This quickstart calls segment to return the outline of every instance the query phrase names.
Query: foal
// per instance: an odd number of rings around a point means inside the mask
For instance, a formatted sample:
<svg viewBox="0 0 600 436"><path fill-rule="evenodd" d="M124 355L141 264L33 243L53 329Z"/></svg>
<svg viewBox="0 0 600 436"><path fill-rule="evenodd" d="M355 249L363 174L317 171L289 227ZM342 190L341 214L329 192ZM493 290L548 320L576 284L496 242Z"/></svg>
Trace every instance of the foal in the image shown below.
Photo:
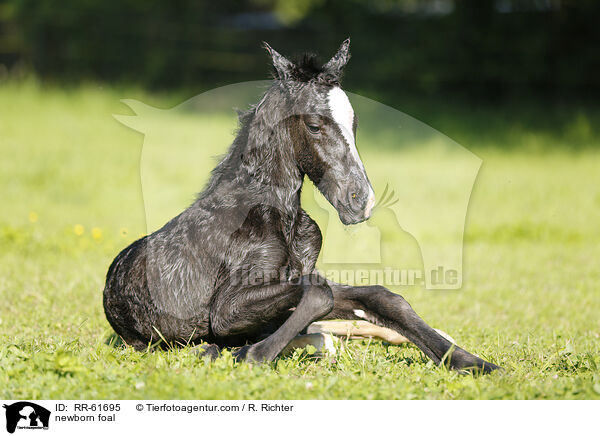
<svg viewBox="0 0 600 436"><path fill-rule="evenodd" d="M315 321L328 319L365 320L394 331L409 339L436 363L443 362L453 369L477 368L485 373L498 368L452 344L422 320L402 297L381 286L349 286L324 280L314 268L323 241L319 228L301 207L300 196L304 176L308 176L337 211L340 219L346 225L368 220L375 202L374 192L355 146L356 119L348 98L339 85L343 69L349 59L349 40L345 40L331 60L320 67L311 56L295 64L264 44L273 61L275 80L258 104L240 116L240 129L227 155L214 170L206 188L192 205L157 231L133 243L118 255L108 270L104 295L104 307L108 321L126 343L140 350L159 336L169 342L211 343L205 350L215 356L221 346L240 347L234 354L237 358L258 361L272 361L299 334Z"/></svg>

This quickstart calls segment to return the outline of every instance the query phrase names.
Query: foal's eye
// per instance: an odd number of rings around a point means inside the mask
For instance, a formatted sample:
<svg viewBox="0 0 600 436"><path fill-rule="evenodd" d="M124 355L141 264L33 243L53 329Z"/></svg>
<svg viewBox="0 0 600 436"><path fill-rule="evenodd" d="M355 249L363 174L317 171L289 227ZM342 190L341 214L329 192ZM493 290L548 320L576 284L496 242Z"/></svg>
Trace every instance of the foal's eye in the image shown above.
<svg viewBox="0 0 600 436"><path fill-rule="evenodd" d="M317 125L315 125L307 124L307 127L310 132L314 134L319 133L320 131L320 127Z"/></svg>

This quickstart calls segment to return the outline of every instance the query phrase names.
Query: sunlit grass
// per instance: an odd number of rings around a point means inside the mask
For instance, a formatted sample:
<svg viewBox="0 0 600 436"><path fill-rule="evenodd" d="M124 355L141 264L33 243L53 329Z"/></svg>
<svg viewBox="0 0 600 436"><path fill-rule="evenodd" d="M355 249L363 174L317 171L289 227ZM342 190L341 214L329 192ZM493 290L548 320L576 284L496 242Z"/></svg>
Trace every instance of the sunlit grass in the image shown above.
<svg viewBox="0 0 600 436"><path fill-rule="evenodd" d="M262 367L234 363L228 354L212 363L196 359L186 348L144 353L104 344L111 331L103 315L101 290L109 263L121 249L147 231L140 175L143 136L116 122L111 113L131 114L118 99L133 97L125 91L88 86L70 90L45 89L29 83L0 85L0 186L3 203L0 216L0 397L9 398L396 398L600 398L600 300L598 296L600 245L600 154L589 146L574 152L559 142L580 135L588 145L600 145L588 113L576 114L573 130L563 136L520 125L510 136L522 146L502 150L504 135L485 137L486 145L471 148L484 161L472 194L465 232L464 285L461 291L439 292L412 287L398 289L429 323L450 333L463 347L504 367L507 371L476 379L437 368L412 346L397 347L375 342L350 342L334 356L316 359L304 351ZM397 167L410 172L414 162L430 159L425 143L410 150L378 149L378 142L366 132L358 143L368 171L378 187L401 179L389 173L389 162L399 162ZM234 116L197 119L182 115L172 136L167 135L160 141L183 141L199 129L215 147L209 154L218 156L234 128ZM180 172L190 164L167 152L163 174L175 180L166 190L175 196L164 213L168 216L194 198L186 183L196 178ZM381 229L393 242L386 253L418 267L419 249L411 236L395 227ZM200 186L215 160L207 159L196 163ZM173 104L138 92L135 97L166 108ZM312 206L317 219L328 218ZM461 138L475 137L465 129ZM406 190L417 195L421 187Z"/></svg>

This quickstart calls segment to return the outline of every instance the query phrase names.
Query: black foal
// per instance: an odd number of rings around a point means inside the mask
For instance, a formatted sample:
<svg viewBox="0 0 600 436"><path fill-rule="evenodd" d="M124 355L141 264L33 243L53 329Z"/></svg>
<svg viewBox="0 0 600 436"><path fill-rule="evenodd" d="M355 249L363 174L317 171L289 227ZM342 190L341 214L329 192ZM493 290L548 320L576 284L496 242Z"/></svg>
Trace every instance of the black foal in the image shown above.
<svg viewBox="0 0 600 436"><path fill-rule="evenodd" d="M339 85L341 73L349 58L348 39L330 61L321 66L311 56L294 64L266 45L274 66L275 80L260 102L240 118L241 127L227 155L215 169L207 186L191 206L156 232L133 243L118 255L109 269L104 292L104 307L109 322L126 343L140 349L160 337L170 342L214 343L205 350L215 354L221 346L240 346L235 356L256 361L271 361L299 334L315 321L326 319L365 320L400 333L414 343L431 359L456 369L473 368L488 372L497 367L453 345L425 323L402 297L380 286L346 286L326 281L314 270L322 240L319 228L300 206L300 194L304 177L308 176L333 206L344 224L354 224L368 219L375 202L374 193L355 145L356 119L348 98Z"/></svg>

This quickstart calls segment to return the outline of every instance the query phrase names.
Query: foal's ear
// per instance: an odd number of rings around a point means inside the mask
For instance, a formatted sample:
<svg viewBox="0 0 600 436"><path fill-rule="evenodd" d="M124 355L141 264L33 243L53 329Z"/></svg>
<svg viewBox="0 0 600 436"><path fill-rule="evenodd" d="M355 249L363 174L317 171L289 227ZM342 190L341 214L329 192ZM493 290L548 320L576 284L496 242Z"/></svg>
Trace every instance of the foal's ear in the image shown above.
<svg viewBox="0 0 600 436"><path fill-rule="evenodd" d="M291 76L294 68L294 64L275 50L267 43L263 41L263 45L271 57L272 59L273 66L276 72L277 78L283 81L289 79Z"/></svg>
<svg viewBox="0 0 600 436"><path fill-rule="evenodd" d="M340 77L343 69L347 63L350 58L349 48L350 42L350 38L347 38L341 45L338 51L323 67L324 70L338 78Z"/></svg>

